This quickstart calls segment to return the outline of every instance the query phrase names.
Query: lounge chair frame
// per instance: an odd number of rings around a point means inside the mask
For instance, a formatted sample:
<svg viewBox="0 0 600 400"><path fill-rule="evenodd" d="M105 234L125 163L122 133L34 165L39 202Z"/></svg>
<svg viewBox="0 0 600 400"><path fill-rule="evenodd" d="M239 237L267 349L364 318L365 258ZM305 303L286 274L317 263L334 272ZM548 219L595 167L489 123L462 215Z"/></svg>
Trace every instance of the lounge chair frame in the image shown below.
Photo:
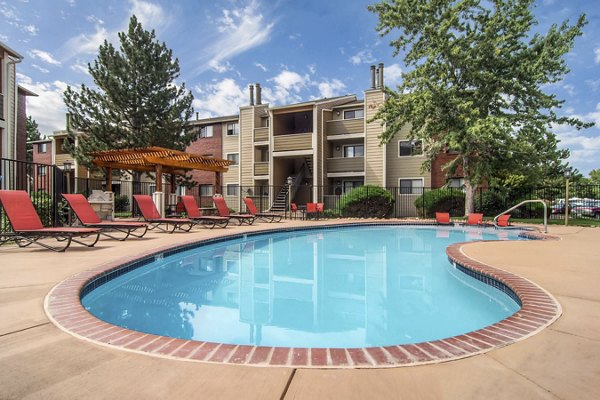
<svg viewBox="0 0 600 400"><path fill-rule="evenodd" d="M201 224L206 227L212 229L216 226L219 226L221 228L225 228L228 226L230 219L229 217L214 216L206 216L201 214L198 207L195 198L192 196L186 195L181 197L185 210L187 217L193 221L197 224Z"/></svg>
<svg viewBox="0 0 600 400"><path fill-rule="evenodd" d="M133 195L136 202L144 219L148 224L148 230L152 230L156 229L163 232L171 234L175 232L175 230L180 230L184 232L189 232L195 224L191 219L185 218L162 218L156 208L152 199L149 195ZM160 225L166 225L165 229Z"/></svg>
<svg viewBox="0 0 600 400"><path fill-rule="evenodd" d="M243 199L249 213L259 219L269 223L275 222L279 222L283 219L283 215L275 213L258 212L258 211L254 203L252 198L247 197Z"/></svg>
<svg viewBox="0 0 600 400"><path fill-rule="evenodd" d="M248 214L233 214L229 213L229 209L223 197L216 194L213 198L213 202L215 205L220 216L223 217L228 217L237 220L239 225L245 224L249 225L253 224L256 218L254 215Z"/></svg>
<svg viewBox="0 0 600 400"><path fill-rule="evenodd" d="M95 213L83 195L79 194L63 194L63 196L73 211L77 219L83 226L91 228L97 228L101 229L100 234L115 240L124 241L130 236L141 238L147 233L149 224L137 222L102 221ZM117 237L110 234L109 231L118 231L126 235L123 237ZM139 229L143 229L142 234L133 233ZM95 214L91 216L90 212Z"/></svg>

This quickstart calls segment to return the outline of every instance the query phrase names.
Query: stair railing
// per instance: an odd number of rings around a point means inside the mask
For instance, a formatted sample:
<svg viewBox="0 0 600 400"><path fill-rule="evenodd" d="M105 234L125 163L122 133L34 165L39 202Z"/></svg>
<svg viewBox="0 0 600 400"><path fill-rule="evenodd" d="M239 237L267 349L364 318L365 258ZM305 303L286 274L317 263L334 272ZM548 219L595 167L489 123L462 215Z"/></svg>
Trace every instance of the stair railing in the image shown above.
<svg viewBox="0 0 600 400"><path fill-rule="evenodd" d="M542 203L544 207L544 233L548 233L547 226L547 203L542 200L537 199L535 200L525 200L512 207L505 211L495 217L494 218L493 223L496 228L498 228L497 221L498 218L503 215L506 214L522 205L529 203L533 203L538 202Z"/></svg>

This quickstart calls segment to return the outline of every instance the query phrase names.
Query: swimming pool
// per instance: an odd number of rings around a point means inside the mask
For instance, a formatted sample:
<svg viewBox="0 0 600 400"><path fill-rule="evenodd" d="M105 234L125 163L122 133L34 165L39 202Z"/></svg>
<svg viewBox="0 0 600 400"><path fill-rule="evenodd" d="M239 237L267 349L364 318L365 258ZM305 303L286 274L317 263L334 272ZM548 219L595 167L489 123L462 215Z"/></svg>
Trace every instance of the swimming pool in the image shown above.
<svg viewBox="0 0 600 400"><path fill-rule="evenodd" d="M132 330L174 338L239 345L279 346L311 348L357 348L418 343L456 336L491 325L514 314L520 307L518 296L502 284L499 290L463 272L448 261L445 250L452 243L477 240L519 240L518 232L468 228L387 226L352 226L259 234L206 244L165 256L158 256L142 267L134 269L91 290L85 290L81 300L85 308L101 320Z"/></svg>

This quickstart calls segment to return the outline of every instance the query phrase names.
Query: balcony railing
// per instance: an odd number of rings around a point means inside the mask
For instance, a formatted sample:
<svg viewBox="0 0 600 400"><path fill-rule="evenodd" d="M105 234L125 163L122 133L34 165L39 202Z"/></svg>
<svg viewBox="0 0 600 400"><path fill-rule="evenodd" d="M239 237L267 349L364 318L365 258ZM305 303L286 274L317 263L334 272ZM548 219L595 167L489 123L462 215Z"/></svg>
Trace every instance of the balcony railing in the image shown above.
<svg viewBox="0 0 600 400"><path fill-rule="evenodd" d="M255 128L254 131L254 142L264 142L269 140L269 127L261 127L259 128Z"/></svg>
<svg viewBox="0 0 600 400"><path fill-rule="evenodd" d="M274 136L274 147L273 151L277 152L282 151L310 150L312 149L312 133L301 133L303 134L280 135Z"/></svg>
<svg viewBox="0 0 600 400"><path fill-rule="evenodd" d="M350 172L364 172L364 157L346 157L344 158L327 158L327 172L331 173Z"/></svg>
<svg viewBox="0 0 600 400"><path fill-rule="evenodd" d="M257 176L264 175L268 175L269 171L269 162L267 161L265 162L255 162L254 165L254 175Z"/></svg>
<svg viewBox="0 0 600 400"><path fill-rule="evenodd" d="M358 119L340 120L332 120L327 122L327 135L330 136L349 134L355 134L364 133L364 118L356 118Z"/></svg>

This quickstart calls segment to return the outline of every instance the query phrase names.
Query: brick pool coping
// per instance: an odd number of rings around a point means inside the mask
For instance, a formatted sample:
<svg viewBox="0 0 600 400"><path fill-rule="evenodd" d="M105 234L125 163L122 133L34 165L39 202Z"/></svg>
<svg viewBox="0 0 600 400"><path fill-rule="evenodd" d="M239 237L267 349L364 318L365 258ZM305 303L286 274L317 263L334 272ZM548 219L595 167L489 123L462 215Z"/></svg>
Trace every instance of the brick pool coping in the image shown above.
<svg viewBox="0 0 600 400"><path fill-rule="evenodd" d="M479 279L498 287L509 288L518 298L522 305L521 309L506 319L476 331L444 339L413 344L360 348L293 348L227 344L179 339L138 332L107 323L98 319L83 308L80 299L81 293L90 282L142 259L168 251L186 248L194 244L207 243L248 235L290 230L317 229L353 225L407 225L407 223L382 222L369 223L361 222L282 229L273 229L225 235L216 239L196 240L153 250L103 265L78 273L55 286L46 297L44 306L49 319L61 329L79 338L116 349L154 356L188 361L269 367L273 366L299 368L379 368L409 366L450 361L481 354L525 339L539 332L559 318L562 313L561 306L548 292L529 280L467 257L462 250L463 246L474 242L457 243L449 246L446 251L449 259L458 269L465 269ZM549 239L553 237L533 232L526 232L522 235L532 239ZM430 221L411 222L410 225L432 225Z"/></svg>

